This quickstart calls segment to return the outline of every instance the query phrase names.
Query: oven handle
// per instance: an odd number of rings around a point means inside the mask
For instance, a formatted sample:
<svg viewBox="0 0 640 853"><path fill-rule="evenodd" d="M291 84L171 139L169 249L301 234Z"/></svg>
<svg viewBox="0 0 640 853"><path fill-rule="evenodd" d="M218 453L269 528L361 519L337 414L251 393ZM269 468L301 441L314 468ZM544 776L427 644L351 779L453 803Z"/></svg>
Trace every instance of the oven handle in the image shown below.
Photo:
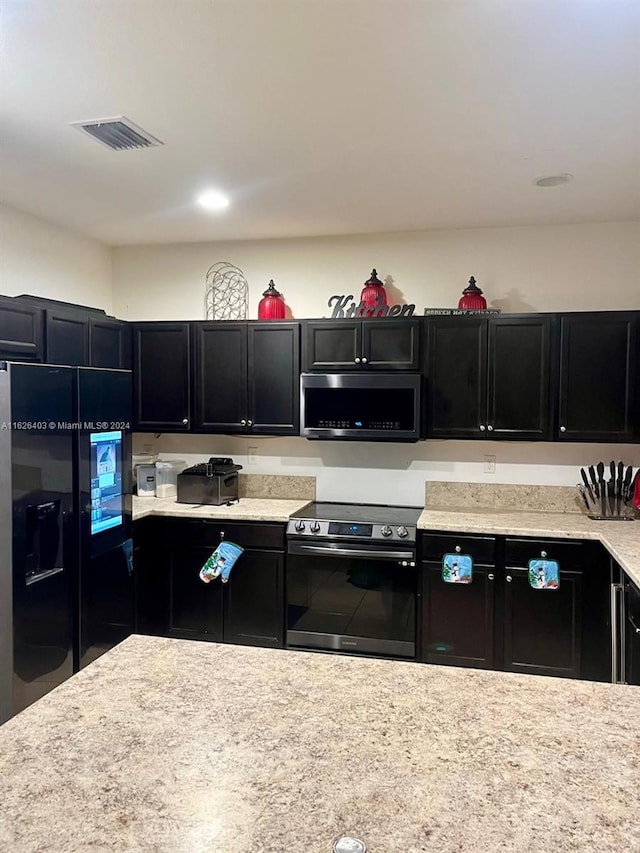
<svg viewBox="0 0 640 853"><path fill-rule="evenodd" d="M294 542L290 542L287 553L300 555L307 554L335 557L360 557L375 560L400 560L415 561L415 552L408 550L371 549L357 548L337 547L330 544L318 545L310 545Z"/></svg>

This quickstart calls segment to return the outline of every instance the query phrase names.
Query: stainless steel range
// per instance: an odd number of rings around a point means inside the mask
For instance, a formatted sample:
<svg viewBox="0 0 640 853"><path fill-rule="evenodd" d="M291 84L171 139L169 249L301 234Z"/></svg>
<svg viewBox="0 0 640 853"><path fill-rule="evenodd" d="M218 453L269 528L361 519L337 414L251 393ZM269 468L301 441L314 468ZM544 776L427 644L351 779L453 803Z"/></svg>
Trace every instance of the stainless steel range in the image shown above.
<svg viewBox="0 0 640 853"><path fill-rule="evenodd" d="M422 508L334 503L312 503L291 517L287 530L288 547L287 568L287 646L409 658L415 658L417 577L416 572L416 524Z"/></svg>

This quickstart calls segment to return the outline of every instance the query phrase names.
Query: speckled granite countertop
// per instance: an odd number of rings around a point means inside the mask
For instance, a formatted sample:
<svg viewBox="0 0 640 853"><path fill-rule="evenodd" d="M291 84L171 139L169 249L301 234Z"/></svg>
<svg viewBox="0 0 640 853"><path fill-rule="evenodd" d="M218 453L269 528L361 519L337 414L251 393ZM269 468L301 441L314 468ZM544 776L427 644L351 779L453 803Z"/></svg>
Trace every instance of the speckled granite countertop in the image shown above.
<svg viewBox="0 0 640 853"><path fill-rule="evenodd" d="M239 502L230 506L208 506L177 503L175 498L161 498L132 496L132 515L134 522L149 515L170 516L185 518L218 518L222 520L255 521L277 521L286 522L292 514L308 504L310 500L298 499L254 498L240 498Z"/></svg>
<svg viewBox="0 0 640 853"><path fill-rule="evenodd" d="M640 522L608 521L598 522L576 513L555 513L493 510L443 509L424 509L418 521L418 528L427 531L444 531L555 538L592 539L600 541L636 584L640 586Z"/></svg>
<svg viewBox="0 0 640 853"><path fill-rule="evenodd" d="M133 636L0 729L0 849L14 853L96 851L172 853L233 853L298 851L330 853L335 837L349 833L363 838L370 853L398 853L478 851L616 853L640 850L640 688L377 660Z"/></svg>

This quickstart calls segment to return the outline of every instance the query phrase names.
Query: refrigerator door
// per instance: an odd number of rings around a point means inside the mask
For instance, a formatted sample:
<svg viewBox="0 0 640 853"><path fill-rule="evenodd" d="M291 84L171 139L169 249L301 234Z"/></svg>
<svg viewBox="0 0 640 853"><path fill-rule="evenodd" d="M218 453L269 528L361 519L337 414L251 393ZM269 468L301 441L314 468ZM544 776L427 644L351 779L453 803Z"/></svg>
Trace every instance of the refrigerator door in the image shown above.
<svg viewBox="0 0 640 853"><path fill-rule="evenodd" d="M12 677L12 714L22 710L69 677L73 671L73 591L76 557L73 529L73 446L74 378L73 369L46 365L9 364L6 373L9 392L0 421L9 426L11 515L11 535L13 656ZM5 541L1 562L7 566Z"/></svg>
<svg viewBox="0 0 640 853"><path fill-rule="evenodd" d="M80 562L79 577L79 614L76 653L76 667L82 668L129 635L134 630L134 592L131 556L131 435L130 430L132 393L130 371L79 368L77 372L77 395L78 417L81 427L76 436L77 470L77 502Z"/></svg>

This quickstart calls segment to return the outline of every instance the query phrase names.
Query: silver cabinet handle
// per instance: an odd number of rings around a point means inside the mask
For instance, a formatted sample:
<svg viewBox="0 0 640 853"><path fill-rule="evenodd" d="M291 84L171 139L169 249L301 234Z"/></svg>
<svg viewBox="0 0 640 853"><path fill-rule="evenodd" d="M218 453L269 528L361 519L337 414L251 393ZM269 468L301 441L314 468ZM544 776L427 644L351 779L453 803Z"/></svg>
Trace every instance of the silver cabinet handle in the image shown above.
<svg viewBox="0 0 640 853"><path fill-rule="evenodd" d="M629 613L628 616L628 620L630 623L636 634L640 634L640 627L637 626L633 618Z"/></svg>
<svg viewBox="0 0 640 853"><path fill-rule="evenodd" d="M566 433L566 426L560 426L560 432L564 433L565 431Z"/></svg>
<svg viewBox="0 0 640 853"><path fill-rule="evenodd" d="M247 419L247 425L248 427L252 427L253 426L253 422L250 418L248 421Z"/></svg>
<svg viewBox="0 0 640 853"><path fill-rule="evenodd" d="M368 359L366 357L362 357L362 363L368 363Z"/></svg>
<svg viewBox="0 0 640 853"><path fill-rule="evenodd" d="M187 418L183 418L182 423L183 425L187 425L188 424L188 420Z"/></svg>
<svg viewBox="0 0 640 853"><path fill-rule="evenodd" d="M481 431L485 431L486 428L484 424L480 424L479 427L479 428Z"/></svg>
<svg viewBox="0 0 640 853"><path fill-rule="evenodd" d="M488 431L493 431L494 429L493 425L490 425L490 423L487 427Z"/></svg>
<svg viewBox="0 0 640 853"><path fill-rule="evenodd" d="M490 581L494 580L494 576L495 577L493 573L489 573L487 576Z"/></svg>
<svg viewBox="0 0 640 853"><path fill-rule="evenodd" d="M512 576L508 575L506 577L506 581L509 583L513 581Z"/></svg>
<svg viewBox="0 0 640 853"><path fill-rule="evenodd" d="M240 423L242 426L246 426L247 424L247 423L246 419L242 419L240 422Z"/></svg>
<svg viewBox="0 0 640 853"><path fill-rule="evenodd" d="M354 360L355 363L358 364L361 362L361 361L360 357L356 357Z"/></svg>
<svg viewBox="0 0 640 853"><path fill-rule="evenodd" d="M455 548L455 552L457 553L461 553L461 547L458 545L456 545Z"/></svg>
<svg viewBox="0 0 640 853"><path fill-rule="evenodd" d="M542 558L546 558L547 556L547 552L543 550L542 552L541 550L541 556Z"/></svg>

